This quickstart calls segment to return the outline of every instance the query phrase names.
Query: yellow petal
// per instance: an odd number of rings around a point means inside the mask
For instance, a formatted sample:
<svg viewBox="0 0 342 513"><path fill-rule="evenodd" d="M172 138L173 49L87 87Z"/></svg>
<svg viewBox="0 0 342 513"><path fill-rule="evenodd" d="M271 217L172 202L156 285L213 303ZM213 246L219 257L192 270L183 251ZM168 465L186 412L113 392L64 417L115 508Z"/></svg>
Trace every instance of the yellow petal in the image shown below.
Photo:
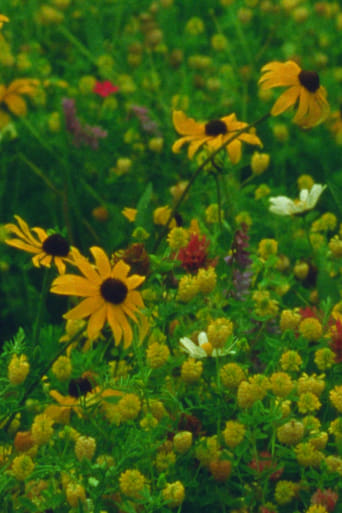
<svg viewBox="0 0 342 513"><path fill-rule="evenodd" d="M6 94L6 95L3 101L11 112L20 117L21 116L25 116L27 112L27 106L25 100L16 94Z"/></svg>
<svg viewBox="0 0 342 513"><path fill-rule="evenodd" d="M83 300L75 307L69 311L65 315L64 313L64 318L72 320L77 320L82 319L92 314L98 310L104 305L104 299L100 296L92 296L94 297L89 297Z"/></svg>
<svg viewBox="0 0 342 513"><path fill-rule="evenodd" d="M293 86L282 93L271 109L271 113L274 117L282 113L291 107L295 105L298 97L299 97L301 88L297 86Z"/></svg>
<svg viewBox="0 0 342 513"><path fill-rule="evenodd" d="M66 266L62 258L60 257L55 257L54 259L54 263L57 269L59 274L61 275L65 273Z"/></svg>
<svg viewBox="0 0 342 513"><path fill-rule="evenodd" d="M105 279L109 277L111 272L111 265L109 261L108 257L104 251L99 247L90 247L90 251L94 257L96 265L98 269L102 279Z"/></svg>
<svg viewBox="0 0 342 513"><path fill-rule="evenodd" d="M115 312L115 316L117 321L120 325L121 328L123 332L124 346L124 348L126 348L131 344L133 337L132 329L128 322L126 317L124 313L120 307L117 307Z"/></svg>
<svg viewBox="0 0 342 513"><path fill-rule="evenodd" d="M126 280L127 275L130 270L130 266L122 260L119 260L115 265L111 272L111 276L114 278L121 280Z"/></svg>
<svg viewBox="0 0 342 513"><path fill-rule="evenodd" d="M193 141L198 140L202 141L202 135L199 140L199 137L195 135L191 135L180 138L176 141L175 142L172 146L172 152L174 153L178 153L183 145L189 142Z"/></svg>
<svg viewBox="0 0 342 513"><path fill-rule="evenodd" d="M21 230L27 239L28 241L29 239L32 243L33 244L38 244L38 242L33 236L31 232L27 223L20 217L16 215L15 214L15 219L16 219Z"/></svg>
<svg viewBox="0 0 342 513"><path fill-rule="evenodd" d="M189 118L181 111L173 111L173 116L172 114L173 122L174 126L177 132L181 135L195 135L199 136L201 135L205 135L205 124L196 122L193 118Z"/></svg>
<svg viewBox="0 0 342 513"><path fill-rule="evenodd" d="M119 346L122 336L122 330L120 325L117 321L117 319L115 315L116 310L114 305L107 304L107 320L112 330L114 336L115 344Z"/></svg>
<svg viewBox="0 0 342 513"><path fill-rule="evenodd" d="M75 249L74 254L74 262L75 264L86 278L92 283L100 285L103 280L102 280L100 276L89 262L79 251Z"/></svg>
<svg viewBox="0 0 342 513"><path fill-rule="evenodd" d="M83 296L99 296L99 286L80 276L68 274L57 277L52 283L51 292L58 294L66 295Z"/></svg>
<svg viewBox="0 0 342 513"><path fill-rule="evenodd" d="M128 301L139 308L144 308L144 306L145 306L140 293L137 291L133 290L128 293L127 300Z"/></svg>
<svg viewBox="0 0 342 513"><path fill-rule="evenodd" d="M202 138L197 140L193 140L189 145L188 150L188 155L189 159L192 159L194 155L203 144L211 139L211 137L202 137Z"/></svg>
<svg viewBox="0 0 342 513"><path fill-rule="evenodd" d="M17 239L6 239L5 242L9 245L18 249L20 249L26 251L30 253L41 253L41 247L36 247L32 246L29 244L27 244L21 240Z"/></svg>
<svg viewBox="0 0 342 513"><path fill-rule="evenodd" d="M128 290L132 290L136 288L142 284L145 280L145 276L135 275L131 275L133 276L129 276L126 280L126 285L128 289Z"/></svg>
<svg viewBox="0 0 342 513"><path fill-rule="evenodd" d="M91 315L88 322L87 332L88 336L91 340L95 340L98 336L103 327L106 320L107 314L107 305L103 303L103 306L93 313Z"/></svg>
<svg viewBox="0 0 342 513"><path fill-rule="evenodd" d="M37 227L33 227L35 228L32 228L32 231L36 233L41 243L43 243L48 237L46 231L41 228Z"/></svg>
<svg viewBox="0 0 342 513"><path fill-rule="evenodd" d="M241 158L241 142L237 139L236 139L227 145L227 149L229 156L230 159L233 164L235 164L239 162Z"/></svg>

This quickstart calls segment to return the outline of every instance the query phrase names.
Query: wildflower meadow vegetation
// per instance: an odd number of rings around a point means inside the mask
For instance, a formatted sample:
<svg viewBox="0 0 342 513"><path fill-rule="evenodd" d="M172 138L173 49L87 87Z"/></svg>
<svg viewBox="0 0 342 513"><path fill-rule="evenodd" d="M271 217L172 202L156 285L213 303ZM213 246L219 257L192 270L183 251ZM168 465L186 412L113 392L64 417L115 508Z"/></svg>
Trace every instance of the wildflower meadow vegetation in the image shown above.
<svg viewBox="0 0 342 513"><path fill-rule="evenodd" d="M333 0L1 0L0 5L0 149L1 153L0 300L0 513L342 513L342 92L342 6Z"/></svg>

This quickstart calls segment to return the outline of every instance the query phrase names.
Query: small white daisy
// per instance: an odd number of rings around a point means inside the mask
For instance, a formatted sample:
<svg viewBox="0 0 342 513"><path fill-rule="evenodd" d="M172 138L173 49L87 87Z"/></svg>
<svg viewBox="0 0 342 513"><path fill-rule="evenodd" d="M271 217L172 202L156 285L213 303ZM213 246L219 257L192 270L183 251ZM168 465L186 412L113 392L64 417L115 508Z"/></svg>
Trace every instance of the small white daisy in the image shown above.
<svg viewBox="0 0 342 513"><path fill-rule="evenodd" d="M306 189L301 190L299 199L293 200L285 196L270 197L270 206L269 210L273 213L279 215L284 216L300 214L314 208L319 198L323 192L327 187L328 185L314 184L310 190Z"/></svg>
<svg viewBox="0 0 342 513"><path fill-rule="evenodd" d="M232 350L237 341L236 337L229 346L229 347L213 349L212 345L208 340L207 334L203 331L198 334L198 344L195 344L190 338L184 337L180 339L180 343L183 351L189 354L192 358L199 359L205 358L209 356L216 357L220 357L224 356L228 354L233 354L236 352Z"/></svg>

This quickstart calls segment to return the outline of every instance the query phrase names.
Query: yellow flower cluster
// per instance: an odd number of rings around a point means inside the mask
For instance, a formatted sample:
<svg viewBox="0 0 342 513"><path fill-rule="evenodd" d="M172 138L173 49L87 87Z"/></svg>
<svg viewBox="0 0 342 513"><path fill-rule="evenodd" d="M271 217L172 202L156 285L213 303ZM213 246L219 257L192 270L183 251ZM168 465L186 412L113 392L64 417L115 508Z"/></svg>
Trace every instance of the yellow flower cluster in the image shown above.
<svg viewBox="0 0 342 513"><path fill-rule="evenodd" d="M146 354L146 361L148 366L153 369L159 368L163 366L167 361L170 354L170 350L166 344L161 344L157 342L153 342L147 347Z"/></svg>
<svg viewBox="0 0 342 513"><path fill-rule="evenodd" d="M144 475L138 470L134 469L129 469L120 474L119 481L120 490L128 497L138 499L141 495L141 493L144 488L146 484L146 479Z"/></svg>
<svg viewBox="0 0 342 513"><path fill-rule="evenodd" d="M246 430L245 426L241 423L237 421L227 421L225 428L222 433L226 444L229 448L233 449L234 448L241 443L245 435Z"/></svg>
<svg viewBox="0 0 342 513"><path fill-rule="evenodd" d="M30 370L30 366L28 361L26 355L23 354L19 356L15 353L12 357L10 362L8 366L8 378L11 384L18 385L22 384L25 380Z"/></svg>
<svg viewBox="0 0 342 513"><path fill-rule="evenodd" d="M207 331L208 338L214 349L215 348L222 348L226 343L228 339L233 333L233 323L229 319L225 318L219 318L209 323Z"/></svg>

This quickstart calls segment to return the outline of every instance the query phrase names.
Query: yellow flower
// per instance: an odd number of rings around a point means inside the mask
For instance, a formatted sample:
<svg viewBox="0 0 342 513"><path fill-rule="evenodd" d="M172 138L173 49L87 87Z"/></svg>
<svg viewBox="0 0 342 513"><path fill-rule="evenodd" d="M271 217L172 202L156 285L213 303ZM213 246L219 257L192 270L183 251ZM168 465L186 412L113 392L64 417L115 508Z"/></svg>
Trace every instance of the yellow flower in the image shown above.
<svg viewBox="0 0 342 513"><path fill-rule="evenodd" d="M193 119L188 117L181 111L174 110L173 115L173 123L176 130L182 137L173 144L172 151L177 153L185 143L189 143L188 154L190 160L199 148L205 144L209 150L215 151L227 141L226 148L230 159L233 164L239 163L241 157L241 143L245 142L249 144L262 146L260 139L254 134L247 132L243 132L231 142L228 141L239 131L248 127L248 123L237 121L235 113L224 117L206 122L197 122Z"/></svg>
<svg viewBox="0 0 342 513"><path fill-rule="evenodd" d="M52 262L55 264L59 273L62 274L65 272L65 262L73 263L73 257L75 249L70 247L66 239L57 233L48 235L46 231L41 228L37 227L30 229L25 221L18 216L14 216L18 223L18 226L12 223L5 225L6 230L18 237L16 238L8 239L4 241L10 246L35 254L32 259L32 262L35 267L45 266L43 267L50 267Z"/></svg>
<svg viewBox="0 0 342 513"><path fill-rule="evenodd" d="M0 109L0 126L3 127L7 125L10 121L10 117L7 110L19 117L27 115L27 106L25 101L22 97L23 94L33 96L39 83L38 80L22 78L21 79L17 79L10 83L8 87L2 84L0 86L0 105L2 105Z"/></svg>
<svg viewBox="0 0 342 513"><path fill-rule="evenodd" d="M112 330L117 346L123 337L125 348L131 344L133 337L132 329L126 318L129 316L135 323L139 322L134 313L145 306L139 292L135 290L146 278L139 275L127 276L131 266L120 260L111 267L109 258L101 248L93 246L90 250L95 260L96 266L91 265L86 258L79 254L75 258L75 264L84 276L69 274L57 277L52 284L51 291L56 294L80 296L85 298L82 302L63 316L67 319L82 319L89 316L87 332L90 339L96 339L107 320Z"/></svg>
<svg viewBox="0 0 342 513"><path fill-rule="evenodd" d="M276 87L287 87L272 107L271 112L272 116L277 116L292 107L298 105L296 114L293 120L295 123L304 128L310 128L324 121L328 115L329 111L329 105L326 99L326 90L321 84L317 72L302 70L295 61L288 61L284 63L274 61L267 64L260 70L264 73L259 82L262 90L267 90Z"/></svg>
<svg viewBox="0 0 342 513"><path fill-rule="evenodd" d="M120 212L124 215L123 216L127 218L130 222L134 222L137 214L137 209L126 207Z"/></svg>
<svg viewBox="0 0 342 513"><path fill-rule="evenodd" d="M5 22L9 22L9 18L7 16L0 14L0 30Z"/></svg>
<svg viewBox="0 0 342 513"><path fill-rule="evenodd" d="M77 394L64 396L56 390L50 390L50 396L59 404L53 404L47 407L44 413L58 423L70 423L70 415L73 410L81 418L83 413L88 409L93 409L99 406L106 406L107 402L106 397L121 396L122 393L113 389L106 389L100 390L99 386L92 389L90 383L88 383L89 387L85 391L85 393L82 392L82 385L80 382L79 387L79 391Z"/></svg>

